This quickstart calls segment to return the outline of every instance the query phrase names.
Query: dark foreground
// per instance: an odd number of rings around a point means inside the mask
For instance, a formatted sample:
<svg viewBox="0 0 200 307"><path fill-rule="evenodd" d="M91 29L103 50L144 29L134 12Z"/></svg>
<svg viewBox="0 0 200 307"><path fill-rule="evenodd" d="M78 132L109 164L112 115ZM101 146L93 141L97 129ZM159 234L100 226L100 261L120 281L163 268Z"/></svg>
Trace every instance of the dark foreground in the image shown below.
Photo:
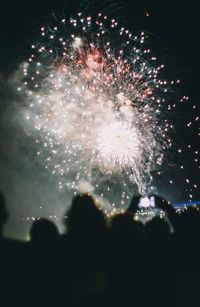
<svg viewBox="0 0 200 307"><path fill-rule="evenodd" d="M134 197L127 212L108 219L96 205L91 197L87 195L79 196L73 199L71 209L67 212L66 227L66 234L60 235L55 225L46 219L41 219L33 223L30 232L31 242L22 242L4 238L3 229L8 217L4 197L0 193L0 276L1 280L0 297L0 306L5 307L75 307L101 307L105 306L124 307L128 306L139 307L155 306L162 307L170 306L175 307L193 307L200 306L200 270L199 266L200 254L200 214L197 209L191 208L179 214L175 213L174 209L163 199L156 197L156 206L166 212L175 232L170 232L169 224L163 219L156 217L144 225L133 218L137 209L138 197Z"/></svg>

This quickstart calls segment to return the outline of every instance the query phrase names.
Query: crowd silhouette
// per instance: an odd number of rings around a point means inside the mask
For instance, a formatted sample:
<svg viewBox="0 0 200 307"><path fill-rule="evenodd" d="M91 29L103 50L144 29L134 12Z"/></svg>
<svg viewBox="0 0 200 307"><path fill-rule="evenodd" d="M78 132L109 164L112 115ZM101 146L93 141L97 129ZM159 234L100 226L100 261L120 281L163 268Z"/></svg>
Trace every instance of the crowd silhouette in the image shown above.
<svg viewBox="0 0 200 307"><path fill-rule="evenodd" d="M55 224L44 218L34 221L30 229L30 241L24 242L4 237L3 229L9 217L4 195L0 192L0 276L1 280L0 297L0 306L5 307L89 307L145 307L149 306L156 307L193 307L200 306L200 272L199 268L200 250L200 212L195 208L189 208L178 214L172 206L163 198L155 195L155 203L157 208L165 212L165 217L156 216L144 224L135 219L140 196L133 197L129 207L125 212L108 218L96 204L94 198L86 194L75 196L64 220L66 230L64 234L60 235Z"/></svg>

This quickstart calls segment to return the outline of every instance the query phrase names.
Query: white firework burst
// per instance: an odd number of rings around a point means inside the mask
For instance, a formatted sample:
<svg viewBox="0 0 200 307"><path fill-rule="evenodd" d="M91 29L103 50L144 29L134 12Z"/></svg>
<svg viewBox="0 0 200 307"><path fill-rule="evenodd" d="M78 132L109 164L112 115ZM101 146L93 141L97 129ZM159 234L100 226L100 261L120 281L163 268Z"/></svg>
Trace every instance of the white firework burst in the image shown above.
<svg viewBox="0 0 200 307"><path fill-rule="evenodd" d="M155 57L150 56L150 50L143 47L146 34L142 33L135 38L128 30L121 28L115 20L109 21L106 16L99 15L96 19L78 14L77 18L67 21L62 19L60 24L53 27L42 27L41 32L42 37L41 42L32 46L33 52L24 68L24 83L27 96L29 116L27 118L35 130L34 134L39 148L38 153L43 164L54 174L58 176L59 187L73 189L76 193L83 185L101 197L105 197L111 202L116 189L121 191L119 205L127 202L129 198L129 189L136 185L139 192L144 194L148 192L152 174L162 163L164 150L171 146L171 141L168 135L172 127L166 119L162 118L162 108L165 103L164 94L167 88L166 82L159 80L158 76L163 65L155 67Z"/></svg>
<svg viewBox="0 0 200 307"><path fill-rule="evenodd" d="M131 127L131 125L125 122L115 121L106 126L103 126L100 130L97 136L97 150L100 161L106 168L115 170L118 166L120 170L134 167L134 165L140 163L140 158L142 154L142 150L140 146L139 136L139 132L137 131L135 127Z"/></svg>

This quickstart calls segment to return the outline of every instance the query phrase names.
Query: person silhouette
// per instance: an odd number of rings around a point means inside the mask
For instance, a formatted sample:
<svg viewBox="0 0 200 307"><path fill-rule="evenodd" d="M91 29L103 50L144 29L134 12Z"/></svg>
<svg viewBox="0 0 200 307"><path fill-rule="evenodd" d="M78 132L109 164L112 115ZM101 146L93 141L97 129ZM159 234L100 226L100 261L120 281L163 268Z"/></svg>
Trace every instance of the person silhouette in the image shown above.
<svg viewBox="0 0 200 307"><path fill-rule="evenodd" d="M22 290L24 287L25 261L24 261L26 253L25 252L25 245L23 242L5 237L4 234L4 229L9 217L9 213L6 207L6 199L3 193L0 190L0 265L1 287L1 292L0 301L1 305L6 307L9 306L23 306L23 300L20 301L19 297L21 296Z"/></svg>
<svg viewBox="0 0 200 307"><path fill-rule="evenodd" d="M66 305L75 306L97 306L97 302L103 299L106 288L106 269L107 249L107 231L106 218L97 205L93 197L87 194L81 194L73 198L71 207L66 213L67 218L65 220L65 224L67 228L67 235L65 235L66 239L64 243L66 247L65 252L65 270L67 278L66 277L65 284L69 279L70 285L68 282L68 293Z"/></svg>
<svg viewBox="0 0 200 307"><path fill-rule="evenodd" d="M61 270L60 261L60 255L61 251L60 244L60 236L57 228L55 224L51 221L45 218L40 218L39 220L35 220L32 225L30 229L29 255L30 261L30 267L31 277L28 292L29 290L29 300L31 297L32 306L56 306L60 304L59 297L59 275Z"/></svg>
<svg viewBox="0 0 200 307"><path fill-rule="evenodd" d="M48 247L46 248L51 247L51 244L53 244L58 240L59 236L58 230L57 229L54 223L45 218L41 218L38 220L34 221L30 229L30 234L31 242L36 245L40 246L41 248Z"/></svg>

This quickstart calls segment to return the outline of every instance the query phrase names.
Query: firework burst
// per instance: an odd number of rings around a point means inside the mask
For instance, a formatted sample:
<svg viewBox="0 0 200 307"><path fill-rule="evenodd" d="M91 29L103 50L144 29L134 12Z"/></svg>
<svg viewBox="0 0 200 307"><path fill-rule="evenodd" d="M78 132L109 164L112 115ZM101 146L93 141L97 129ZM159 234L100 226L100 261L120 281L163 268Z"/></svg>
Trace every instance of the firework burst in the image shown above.
<svg viewBox="0 0 200 307"><path fill-rule="evenodd" d="M105 198L112 204L115 193L119 190L120 196L118 206L127 202L130 194L136 189L143 194L148 193L151 188L152 175L162 164L164 155L171 146L170 134L173 127L164 116L163 109L167 109L165 98L168 87L168 83L158 77L164 65L156 65L156 59L145 46L146 33L141 33L135 37L127 30L119 26L116 20L111 20L99 13L98 18L85 17L80 13L77 17L68 21L64 19L54 26L41 27L41 42L32 45L33 52L28 61L24 66L24 83L29 107L27 119L35 129L35 141L39 147L38 154L46 168L58 177L59 187L72 189L75 193L85 187L88 191Z"/></svg>

